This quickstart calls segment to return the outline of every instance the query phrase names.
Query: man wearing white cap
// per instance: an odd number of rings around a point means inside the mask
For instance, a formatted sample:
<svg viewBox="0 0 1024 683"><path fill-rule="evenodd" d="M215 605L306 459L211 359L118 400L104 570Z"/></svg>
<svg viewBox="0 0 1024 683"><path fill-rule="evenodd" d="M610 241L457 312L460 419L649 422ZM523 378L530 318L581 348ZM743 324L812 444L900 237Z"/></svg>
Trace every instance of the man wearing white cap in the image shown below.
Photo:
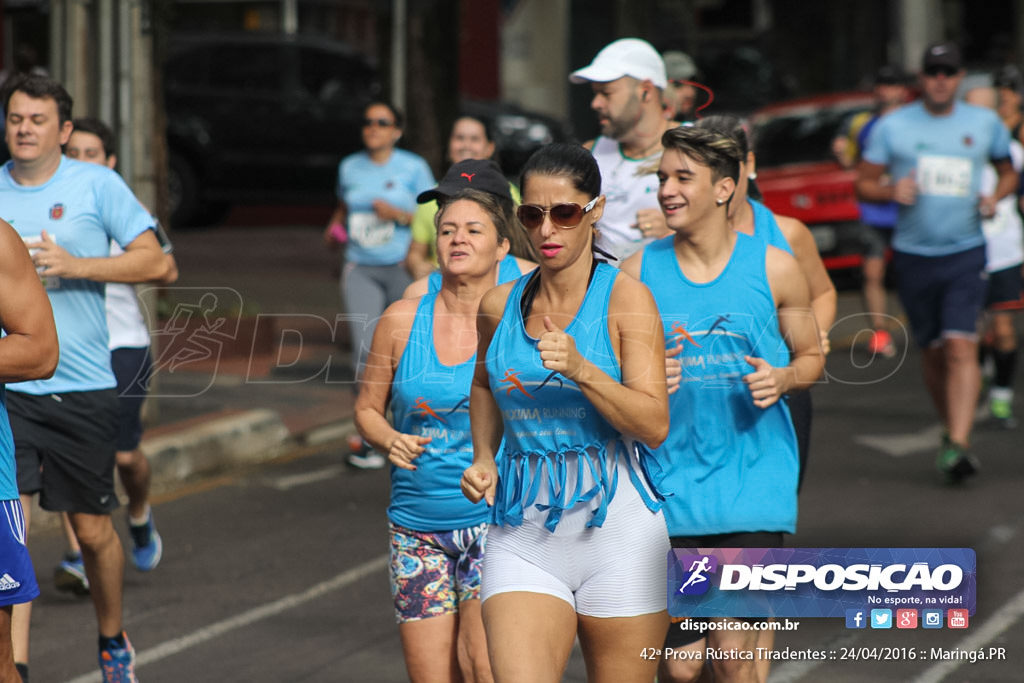
<svg viewBox="0 0 1024 683"><path fill-rule="evenodd" d="M591 108L597 113L602 134L583 145L593 153L601 172L603 194L607 197L604 214L598 224L599 234L597 245L621 261L654 239L670 233L657 201L658 182L655 173L662 150L661 136L673 124L663 118L662 92L667 85L665 65L659 53L646 41L635 38L623 38L610 43L597 54L590 65L573 72L569 78L572 83L590 83L594 93Z"/></svg>

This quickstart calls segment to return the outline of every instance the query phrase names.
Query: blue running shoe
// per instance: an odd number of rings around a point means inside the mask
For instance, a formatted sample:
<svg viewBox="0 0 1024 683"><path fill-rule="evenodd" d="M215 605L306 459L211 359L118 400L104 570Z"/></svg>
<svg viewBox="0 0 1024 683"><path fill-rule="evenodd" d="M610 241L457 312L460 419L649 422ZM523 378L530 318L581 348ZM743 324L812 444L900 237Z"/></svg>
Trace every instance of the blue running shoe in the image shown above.
<svg viewBox="0 0 1024 683"><path fill-rule="evenodd" d="M99 662L103 683L139 683L134 671L135 657L135 652L126 634L121 632L126 647L101 649L99 653Z"/></svg>
<svg viewBox="0 0 1024 683"><path fill-rule="evenodd" d="M68 552L63 560L54 571L54 582L57 590L72 593L79 596L87 596L90 591L89 584L80 553L72 553Z"/></svg>
<svg viewBox="0 0 1024 683"><path fill-rule="evenodd" d="M132 555L133 563L139 571L147 572L156 568L162 558L162 540L154 525L152 511L150 511L149 516L145 524L137 526L129 525L129 530L133 542Z"/></svg>

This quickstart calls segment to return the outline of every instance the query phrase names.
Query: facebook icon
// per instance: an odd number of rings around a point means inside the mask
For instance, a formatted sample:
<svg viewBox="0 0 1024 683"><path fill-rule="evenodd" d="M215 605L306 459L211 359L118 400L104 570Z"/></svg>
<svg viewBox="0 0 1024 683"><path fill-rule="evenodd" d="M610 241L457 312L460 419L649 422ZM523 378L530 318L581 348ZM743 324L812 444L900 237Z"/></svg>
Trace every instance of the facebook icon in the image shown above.
<svg viewBox="0 0 1024 683"><path fill-rule="evenodd" d="M866 621L865 610L859 609L846 609L846 628L866 628Z"/></svg>

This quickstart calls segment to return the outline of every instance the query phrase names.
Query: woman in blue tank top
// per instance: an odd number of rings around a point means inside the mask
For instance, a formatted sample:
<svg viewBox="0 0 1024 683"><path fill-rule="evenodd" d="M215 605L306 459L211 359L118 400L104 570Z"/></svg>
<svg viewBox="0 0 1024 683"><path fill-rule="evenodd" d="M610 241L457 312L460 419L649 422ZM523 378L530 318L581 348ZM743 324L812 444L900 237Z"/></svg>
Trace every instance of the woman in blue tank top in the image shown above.
<svg viewBox="0 0 1024 683"><path fill-rule="evenodd" d="M492 667L497 679L523 681L558 680L578 634L590 674L609 680L654 680L656 662L635 656L644 648L661 642L667 623L665 594L667 538L658 496L646 482L647 446L657 447L667 430L667 402L660 322L651 295L640 283L593 257L594 226L604 208L599 172L593 157L579 146L549 145L531 156L522 173L523 204L516 213L542 257L537 271L491 290L481 301L479 358L471 395L474 459L463 476L462 488L471 501L487 500L491 516L482 592Z"/></svg>
<svg viewBox="0 0 1024 683"><path fill-rule="evenodd" d="M486 537L487 505L468 501L459 490L460 475L472 460L469 415L469 394L476 361L477 310L481 296L494 285L495 274L509 247L507 233L514 220L512 199L466 188L448 197L438 213L438 252L443 278L442 289L418 299L403 299L388 308L377 327L356 409L356 424L363 437L376 449L387 454L391 466L391 500L388 508L392 590L410 680L491 680L480 608L480 565ZM390 407L392 423L385 417Z"/></svg>

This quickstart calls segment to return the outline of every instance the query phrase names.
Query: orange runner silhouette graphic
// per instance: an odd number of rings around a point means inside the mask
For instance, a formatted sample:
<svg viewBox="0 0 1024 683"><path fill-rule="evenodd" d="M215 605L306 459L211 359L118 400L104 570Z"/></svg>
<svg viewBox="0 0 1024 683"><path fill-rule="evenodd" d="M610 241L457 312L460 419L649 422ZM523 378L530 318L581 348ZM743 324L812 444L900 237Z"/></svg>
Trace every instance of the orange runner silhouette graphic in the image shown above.
<svg viewBox="0 0 1024 683"><path fill-rule="evenodd" d="M534 397L526 391L524 387L518 378L519 373L514 371L513 369L508 369L506 372L504 377L499 380L501 382L507 382L506 395L510 395L513 390L518 390L526 396L534 400Z"/></svg>
<svg viewBox="0 0 1024 683"><path fill-rule="evenodd" d="M694 339L686 330L682 324L676 322L672 324L672 330L676 335L680 336L698 348L701 348L701 345L697 343Z"/></svg>
<svg viewBox="0 0 1024 683"><path fill-rule="evenodd" d="M417 397L414 407L422 411L421 415L426 415L428 414L441 422L446 422L443 418L438 415L430 406L428 401L422 397Z"/></svg>

